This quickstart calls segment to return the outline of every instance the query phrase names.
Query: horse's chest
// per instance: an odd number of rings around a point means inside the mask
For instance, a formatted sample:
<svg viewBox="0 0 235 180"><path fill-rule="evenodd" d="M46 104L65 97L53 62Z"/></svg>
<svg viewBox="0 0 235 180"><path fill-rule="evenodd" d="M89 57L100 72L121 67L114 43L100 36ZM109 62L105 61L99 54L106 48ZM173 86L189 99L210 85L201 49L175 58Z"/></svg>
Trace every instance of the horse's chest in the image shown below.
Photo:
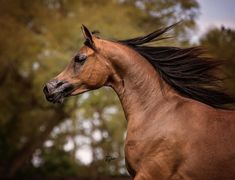
<svg viewBox="0 0 235 180"><path fill-rule="evenodd" d="M129 127L125 143L125 155L126 165L129 173L134 176L136 172L140 169L140 166L144 164L146 158L149 154L149 149L150 151L152 146L153 140L153 136L152 136L145 132L146 133L140 133L136 131L135 130L134 128L129 126Z"/></svg>
<svg viewBox="0 0 235 180"><path fill-rule="evenodd" d="M127 137L127 139L125 143L125 153L126 165L129 172L134 177L136 173L144 170L146 172L150 175L154 177L157 176L157 177L161 177L166 174L168 175L172 174L171 169L179 165L175 166L176 162L180 164L181 158L181 156L178 147L167 138L163 137L147 138L146 136L144 139L140 140L133 139L129 137Z"/></svg>
<svg viewBox="0 0 235 180"><path fill-rule="evenodd" d="M130 175L135 176L136 172L139 167L142 156L140 155L143 154L143 145L141 145L141 143L135 140L126 140L125 145L125 157L126 165L127 169L130 174Z"/></svg>
<svg viewBox="0 0 235 180"><path fill-rule="evenodd" d="M138 171L142 165L146 163L146 161L145 163L147 157L152 154L151 150L153 145L153 141L147 138L133 138L127 137L126 141L125 142L125 156L127 168L129 172L132 171L132 174L134 171Z"/></svg>

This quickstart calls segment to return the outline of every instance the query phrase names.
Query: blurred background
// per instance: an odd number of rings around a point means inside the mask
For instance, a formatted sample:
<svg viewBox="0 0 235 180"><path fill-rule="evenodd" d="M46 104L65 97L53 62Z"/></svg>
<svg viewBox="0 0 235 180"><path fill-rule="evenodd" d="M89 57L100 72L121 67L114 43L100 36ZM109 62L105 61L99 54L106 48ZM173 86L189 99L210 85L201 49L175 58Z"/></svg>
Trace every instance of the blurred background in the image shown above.
<svg viewBox="0 0 235 180"><path fill-rule="evenodd" d="M175 38L159 43L166 45L175 45L183 47L195 45L203 45L211 55L227 62L223 70L229 77L226 81L226 87L231 93L235 94L235 14L233 9L235 5L234 0L140 0L14 0L0 0L0 144L0 177L36 178L40 179L44 178L85 179L95 179L99 178L114 179L128 179L128 174L125 167L123 148L123 144L125 136L126 122L118 98L110 88L104 88L75 97L71 97L63 105L55 105L47 102L42 92L43 84L62 71L71 58L83 43L83 38L80 28L83 23L92 30L99 30L101 37L108 39L124 39L148 33L160 27L166 26L183 19L184 21L168 34Z"/></svg>

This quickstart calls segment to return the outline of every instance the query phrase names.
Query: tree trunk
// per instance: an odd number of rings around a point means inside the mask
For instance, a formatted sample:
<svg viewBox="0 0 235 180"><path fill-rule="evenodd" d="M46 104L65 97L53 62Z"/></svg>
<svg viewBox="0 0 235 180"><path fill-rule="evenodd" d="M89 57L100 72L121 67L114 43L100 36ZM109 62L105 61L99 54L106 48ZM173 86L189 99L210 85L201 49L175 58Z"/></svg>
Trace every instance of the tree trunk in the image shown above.
<svg viewBox="0 0 235 180"><path fill-rule="evenodd" d="M14 177L15 174L32 155L37 148L41 147L52 131L55 126L56 126L64 120L67 116L63 111L62 108L58 108L55 113L55 117L50 120L45 129L41 134L27 142L21 150L17 152L15 156L13 158L8 165L8 166L4 172L3 171L3 176L6 177Z"/></svg>

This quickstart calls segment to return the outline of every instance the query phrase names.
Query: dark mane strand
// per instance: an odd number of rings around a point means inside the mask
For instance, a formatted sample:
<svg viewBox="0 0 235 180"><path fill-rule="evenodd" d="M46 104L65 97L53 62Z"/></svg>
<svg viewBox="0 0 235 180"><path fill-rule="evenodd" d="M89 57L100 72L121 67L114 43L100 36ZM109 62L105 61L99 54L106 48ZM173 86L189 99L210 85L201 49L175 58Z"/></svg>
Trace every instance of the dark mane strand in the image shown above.
<svg viewBox="0 0 235 180"><path fill-rule="evenodd" d="M138 37L130 39L117 41L132 48L148 60L155 68L159 73L162 79L166 82L172 87L180 94L186 97L194 99L216 108L221 108L226 109L225 106L226 105L235 103L235 98L231 96L224 92L221 83L222 79L215 75L214 71L220 67L221 63L215 60L205 56L203 51L200 47L184 48L186 49L175 47L159 47L147 45L152 42L158 41L163 38L161 36L175 26L177 23L171 26L157 30L145 36Z"/></svg>

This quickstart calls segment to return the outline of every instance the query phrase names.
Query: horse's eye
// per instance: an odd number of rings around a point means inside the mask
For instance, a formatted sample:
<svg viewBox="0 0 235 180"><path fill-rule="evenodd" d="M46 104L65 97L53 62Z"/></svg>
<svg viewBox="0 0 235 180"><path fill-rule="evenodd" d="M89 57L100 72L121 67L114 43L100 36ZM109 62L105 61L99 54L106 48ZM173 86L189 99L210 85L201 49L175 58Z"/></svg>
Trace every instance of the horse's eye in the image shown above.
<svg viewBox="0 0 235 180"><path fill-rule="evenodd" d="M84 62L87 58L87 56L85 55L79 54L74 57L74 61L79 63L80 62Z"/></svg>

